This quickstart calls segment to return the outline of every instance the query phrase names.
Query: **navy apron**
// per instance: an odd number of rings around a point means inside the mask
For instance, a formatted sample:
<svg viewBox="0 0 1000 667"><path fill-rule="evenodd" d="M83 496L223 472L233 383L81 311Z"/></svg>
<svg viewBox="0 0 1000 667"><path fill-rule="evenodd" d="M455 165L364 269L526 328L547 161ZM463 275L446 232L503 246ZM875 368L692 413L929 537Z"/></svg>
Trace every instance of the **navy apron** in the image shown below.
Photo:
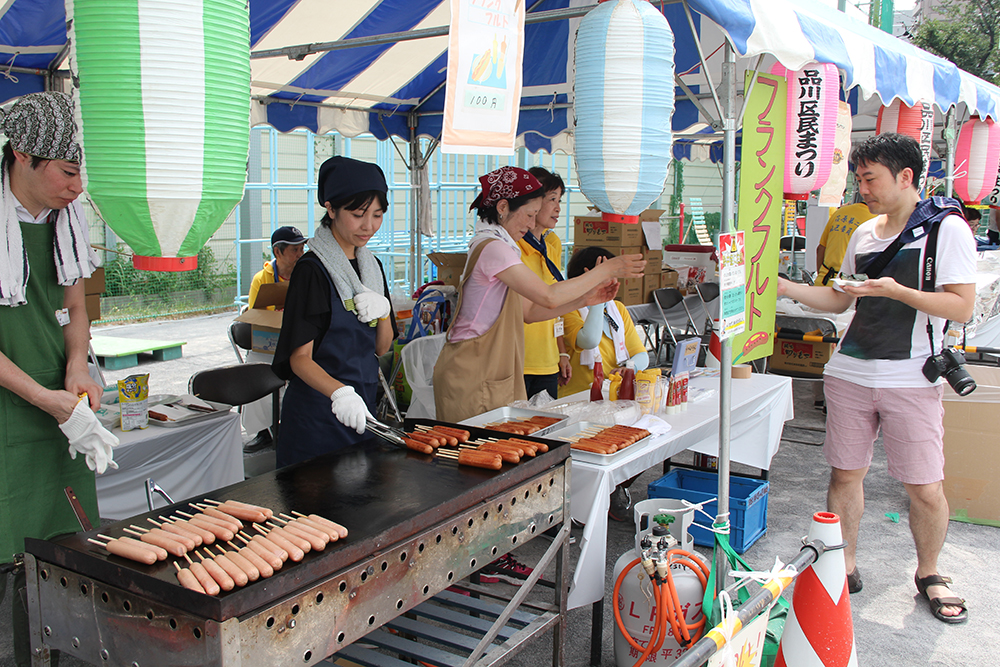
<svg viewBox="0 0 1000 667"><path fill-rule="evenodd" d="M369 437L343 425L332 413L330 396L324 396L293 374L288 384L283 398L278 441L276 447L276 465L280 468L345 448ZM331 377L354 388L374 415L378 380L378 361L375 355L376 328L359 321L355 313L346 310L330 277L318 258L307 256L299 260L316 263L329 283L331 304L330 326L313 350L312 357Z"/></svg>

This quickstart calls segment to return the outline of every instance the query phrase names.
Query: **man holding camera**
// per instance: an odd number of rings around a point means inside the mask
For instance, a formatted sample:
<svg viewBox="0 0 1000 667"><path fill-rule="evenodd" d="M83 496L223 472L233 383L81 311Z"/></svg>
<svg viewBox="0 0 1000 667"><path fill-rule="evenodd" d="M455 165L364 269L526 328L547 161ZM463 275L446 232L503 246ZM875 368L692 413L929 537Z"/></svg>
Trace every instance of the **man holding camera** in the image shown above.
<svg viewBox="0 0 1000 667"><path fill-rule="evenodd" d="M943 491L943 375L960 394L973 390L974 384L961 367L961 354L942 349L945 321L965 322L972 316L975 300L976 260L970 232L956 200L938 197L922 200L917 189L924 163L916 140L896 133L874 136L853 149L851 156L864 200L876 217L862 224L852 236L841 268L844 275L829 286L810 286L778 279L778 293L823 311L843 312L856 302L856 313L838 348L825 367L824 380L828 414L824 455L832 468L827 500L829 510L839 515L846 544L845 555L850 593L861 591L862 583L856 563L856 542L864 505L863 482L872 458L873 445L881 429L890 474L902 482L910 498L909 522L917 553L916 586L940 621L960 624L968 619L967 606L946 587L950 580L937 575L937 559L946 538L949 510Z"/></svg>

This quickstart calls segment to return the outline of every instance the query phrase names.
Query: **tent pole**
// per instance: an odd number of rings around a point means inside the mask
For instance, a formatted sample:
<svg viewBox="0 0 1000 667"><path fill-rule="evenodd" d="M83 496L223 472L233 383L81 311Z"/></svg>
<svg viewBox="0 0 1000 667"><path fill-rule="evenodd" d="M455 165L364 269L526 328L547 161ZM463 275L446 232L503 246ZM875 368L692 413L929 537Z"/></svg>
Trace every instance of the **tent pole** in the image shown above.
<svg viewBox="0 0 1000 667"><path fill-rule="evenodd" d="M955 176L954 171L955 166L956 112L956 107L952 106L945 115L943 133L946 144L946 153L945 162L946 168L945 189L946 187L945 196L952 197ZM925 168L925 172L929 172L929 163Z"/></svg>
<svg viewBox="0 0 1000 667"><path fill-rule="evenodd" d="M410 157L408 166L411 189L410 198L410 231L411 237L410 258L409 293L412 294L418 286L418 279L422 274L418 267L422 255L418 216L420 209L418 199L420 195L420 189L416 179L416 170L420 160L420 153L416 131L416 116L412 113L409 118L409 126L410 135L409 139Z"/></svg>
<svg viewBox="0 0 1000 667"><path fill-rule="evenodd" d="M737 120L735 116L736 102L736 71L735 52L727 38L725 45L721 79L723 132L724 136L723 188L721 224L721 232L730 233L734 231L735 187L735 156ZM732 338L721 341L719 419L718 495L718 515L728 516L730 500L729 494L730 463ZM724 588L728 578L729 566L726 554L720 549L715 549L716 594Z"/></svg>

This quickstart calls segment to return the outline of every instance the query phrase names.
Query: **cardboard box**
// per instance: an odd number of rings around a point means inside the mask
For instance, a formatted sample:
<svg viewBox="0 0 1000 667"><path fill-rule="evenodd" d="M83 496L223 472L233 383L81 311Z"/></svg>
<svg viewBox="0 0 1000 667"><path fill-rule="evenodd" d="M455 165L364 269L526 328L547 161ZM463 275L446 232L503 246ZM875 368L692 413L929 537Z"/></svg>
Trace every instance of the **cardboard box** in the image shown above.
<svg viewBox="0 0 1000 667"><path fill-rule="evenodd" d="M673 287L677 287L678 281L678 272L668 267L667 266L660 275L660 288Z"/></svg>
<svg viewBox="0 0 1000 667"><path fill-rule="evenodd" d="M640 246L628 246L626 247L610 245L611 246L600 246L616 257L625 254L642 254L644 249ZM573 254L580 250L590 247L599 247L597 246L589 246L577 244L573 246Z"/></svg>
<svg viewBox="0 0 1000 667"><path fill-rule="evenodd" d="M85 278L84 283L85 295L99 295L104 293L106 289L105 276L105 268L101 267L95 269L90 278Z"/></svg>
<svg viewBox="0 0 1000 667"><path fill-rule="evenodd" d="M671 245L666 247L663 253L663 264L672 267L693 267L704 270L705 280L713 280L717 270L717 265L713 258L714 246Z"/></svg>
<svg viewBox="0 0 1000 667"><path fill-rule="evenodd" d="M660 275L663 270L662 262L663 258L663 253L662 249L651 249L647 247L643 247L641 251L647 263L646 264L644 272L647 275Z"/></svg>
<svg viewBox="0 0 1000 667"><path fill-rule="evenodd" d="M608 248L612 246L622 247L641 246L646 244L641 222L647 222L658 221L664 210L650 209L640 214L640 224L612 222L604 221L599 215L591 216L583 216L575 218L574 237L574 244L579 245L600 246ZM652 247L659 248L659 243L658 239L652 243Z"/></svg>
<svg viewBox="0 0 1000 667"><path fill-rule="evenodd" d="M283 314L281 310L268 310L268 306L274 306L279 309L283 306L288 287L288 282L262 284L259 290L253 307L234 319L251 324L251 338L253 351L271 355L275 352Z"/></svg>
<svg viewBox="0 0 1000 667"><path fill-rule="evenodd" d="M660 274L655 275L645 275L643 278L643 285L642 292L644 296L644 303L652 303L654 299L653 294L654 291L660 288L661 279Z"/></svg>
<svg viewBox="0 0 1000 667"><path fill-rule="evenodd" d="M1000 450L996 445L996 425L1000 419L1000 368L966 364L966 369L977 382L977 390L962 398L948 386L944 386L944 445L945 467L944 492L949 504L951 518L958 521L1000 527Z"/></svg>
<svg viewBox="0 0 1000 667"><path fill-rule="evenodd" d="M646 303L645 293L643 292L644 284L644 278L629 278L621 281L619 291L616 299L626 306L635 305Z"/></svg>
<svg viewBox="0 0 1000 667"><path fill-rule="evenodd" d="M97 294L85 294L85 304L88 317L88 321L93 322L101 319L101 305L100 301L101 297L99 293Z"/></svg>
<svg viewBox="0 0 1000 667"><path fill-rule="evenodd" d="M769 369L788 371L818 377L822 376L824 367L835 349L835 343L816 343L797 340L791 340L776 338L774 342L774 351L769 360Z"/></svg>
<svg viewBox="0 0 1000 667"><path fill-rule="evenodd" d="M460 285L460 279L464 269L467 258L467 253L428 253L427 256L438 269L437 278L447 285L451 285L457 287Z"/></svg>

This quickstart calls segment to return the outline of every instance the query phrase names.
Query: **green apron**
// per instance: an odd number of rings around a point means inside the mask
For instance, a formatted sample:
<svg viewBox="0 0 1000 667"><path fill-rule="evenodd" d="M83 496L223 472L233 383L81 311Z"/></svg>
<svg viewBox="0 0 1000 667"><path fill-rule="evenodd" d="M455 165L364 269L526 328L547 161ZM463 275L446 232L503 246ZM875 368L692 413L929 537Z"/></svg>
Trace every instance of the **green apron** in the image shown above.
<svg viewBox="0 0 1000 667"><path fill-rule="evenodd" d="M82 456L73 461L68 454L68 443L53 417L6 389L0 387L0 563L12 561L15 553L24 552L24 537L48 539L61 534L80 531L80 527L63 492L64 487L72 486L90 520L98 524L95 476L87 467ZM16 365L43 386L50 389L64 389L66 357L63 331L54 314L64 306L64 287L58 285L53 257L54 226L51 222L44 224L21 223L20 227L30 266L30 275L26 290L27 304L16 307L0 307L0 350Z"/></svg>

